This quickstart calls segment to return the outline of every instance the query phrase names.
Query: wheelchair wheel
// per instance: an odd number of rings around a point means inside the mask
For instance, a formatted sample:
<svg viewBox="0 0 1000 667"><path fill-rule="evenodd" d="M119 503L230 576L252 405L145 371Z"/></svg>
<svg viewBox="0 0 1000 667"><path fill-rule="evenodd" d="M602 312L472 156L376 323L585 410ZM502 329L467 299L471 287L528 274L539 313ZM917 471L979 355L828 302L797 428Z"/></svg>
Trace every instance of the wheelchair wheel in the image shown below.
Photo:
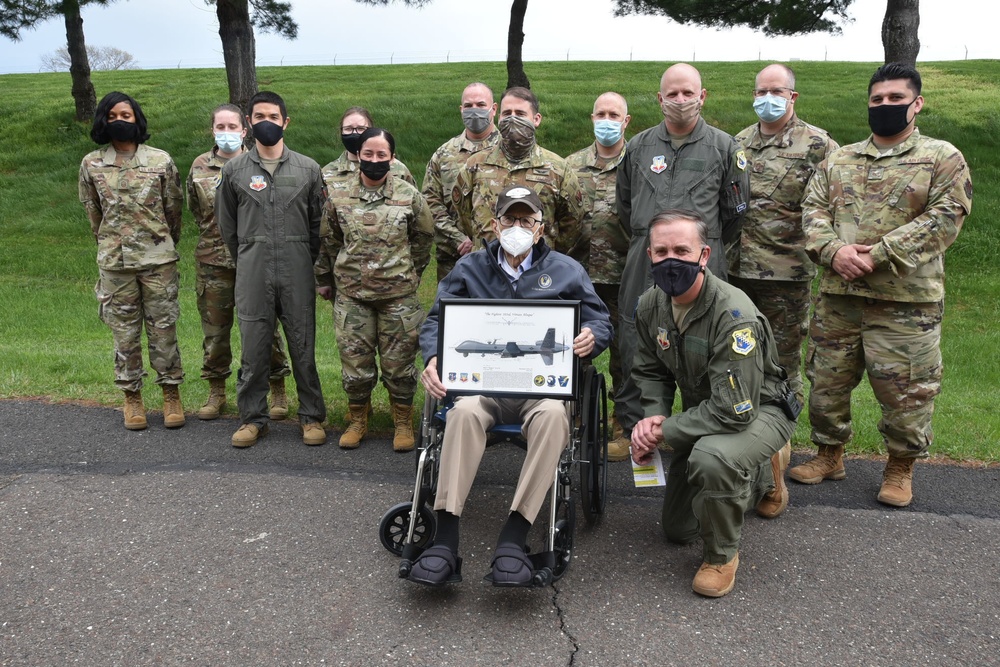
<svg viewBox="0 0 1000 667"><path fill-rule="evenodd" d="M379 535L382 545L389 551L398 556L403 556L403 545L409 529L410 514L412 507L411 502L397 504L389 509L383 516L379 525ZM414 545L421 549L425 549L431 542L436 531L436 516L428 505L421 505L418 515L414 535Z"/></svg>
<svg viewBox="0 0 1000 667"><path fill-rule="evenodd" d="M565 500L561 499L557 508L555 529L556 533L554 547L555 564L552 573L552 581L558 581L565 573L571 564L575 526L575 505L572 499Z"/></svg>
<svg viewBox="0 0 1000 667"><path fill-rule="evenodd" d="M604 376L592 366L586 369L581 398L582 408L581 412L582 430L580 474L581 503L586 521L590 525L594 524L604 511L606 502L607 470L607 390Z"/></svg>

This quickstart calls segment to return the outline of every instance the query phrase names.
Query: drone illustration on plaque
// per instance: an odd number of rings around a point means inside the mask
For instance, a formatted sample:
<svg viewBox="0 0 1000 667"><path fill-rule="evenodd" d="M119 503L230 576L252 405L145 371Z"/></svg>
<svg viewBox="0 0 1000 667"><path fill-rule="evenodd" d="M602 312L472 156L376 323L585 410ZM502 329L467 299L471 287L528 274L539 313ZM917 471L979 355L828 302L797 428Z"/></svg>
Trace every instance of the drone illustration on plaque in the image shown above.
<svg viewBox="0 0 1000 667"><path fill-rule="evenodd" d="M513 341L509 341L505 344L499 344L495 338L490 344L473 340L465 340L454 348L466 358L471 354L490 355L498 355L502 358L515 358L538 353L546 366L552 366L554 354L567 352L571 348L565 344L565 336L562 343L555 343L555 328L549 328L546 332L544 339L533 343L520 343Z"/></svg>

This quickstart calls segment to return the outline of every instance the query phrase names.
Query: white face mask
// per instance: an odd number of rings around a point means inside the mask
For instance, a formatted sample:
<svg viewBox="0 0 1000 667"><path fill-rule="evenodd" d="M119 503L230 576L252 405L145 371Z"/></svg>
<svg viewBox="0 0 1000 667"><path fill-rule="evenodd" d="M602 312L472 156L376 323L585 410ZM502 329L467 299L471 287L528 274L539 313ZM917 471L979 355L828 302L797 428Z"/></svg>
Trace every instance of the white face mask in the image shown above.
<svg viewBox="0 0 1000 667"><path fill-rule="evenodd" d="M513 256L518 257L528 252L534 244L534 233L515 225L510 228L501 230L500 239L500 243L503 249Z"/></svg>

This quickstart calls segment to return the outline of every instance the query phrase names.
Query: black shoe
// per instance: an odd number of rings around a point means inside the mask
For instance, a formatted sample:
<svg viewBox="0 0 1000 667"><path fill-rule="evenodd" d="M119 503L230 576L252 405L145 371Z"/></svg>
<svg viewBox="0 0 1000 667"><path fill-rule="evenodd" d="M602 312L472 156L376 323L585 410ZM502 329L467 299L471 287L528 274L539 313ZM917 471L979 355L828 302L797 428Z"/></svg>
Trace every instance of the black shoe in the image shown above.
<svg viewBox="0 0 1000 667"><path fill-rule="evenodd" d="M437 545L426 549L414 563L407 579L413 582L434 587L440 587L450 583L462 582L461 571L462 559L448 547Z"/></svg>

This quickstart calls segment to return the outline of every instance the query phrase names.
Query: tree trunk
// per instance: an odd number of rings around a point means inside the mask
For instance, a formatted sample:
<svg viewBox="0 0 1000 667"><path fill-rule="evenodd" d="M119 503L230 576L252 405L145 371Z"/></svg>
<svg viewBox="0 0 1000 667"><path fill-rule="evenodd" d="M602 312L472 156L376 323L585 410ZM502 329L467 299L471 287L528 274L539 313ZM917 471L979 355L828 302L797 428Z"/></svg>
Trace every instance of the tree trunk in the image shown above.
<svg viewBox="0 0 1000 667"><path fill-rule="evenodd" d="M217 15L219 22L219 32L222 44L229 89L229 102L245 110L247 102L258 91L255 64L255 37L250 20L248 0L217 0Z"/></svg>
<svg viewBox="0 0 1000 667"><path fill-rule="evenodd" d="M918 35L919 19L919 0L887 0L887 5L882 27L882 38L886 63L893 62L899 62L915 66L920 47Z"/></svg>
<svg viewBox="0 0 1000 667"><path fill-rule="evenodd" d="M507 67L508 76L507 87L521 86L530 89L530 83L524 71L522 59L522 49L524 37L523 26L528 0L513 0L511 7L511 15L508 36Z"/></svg>
<svg viewBox="0 0 1000 667"><path fill-rule="evenodd" d="M75 104L75 118L79 121L93 121L97 102L95 90L91 81L91 70L87 53L83 28L83 20L80 13L80 4L78 0L65 0L62 4L65 21L67 41L67 47L70 60L70 69L72 84L72 94Z"/></svg>

